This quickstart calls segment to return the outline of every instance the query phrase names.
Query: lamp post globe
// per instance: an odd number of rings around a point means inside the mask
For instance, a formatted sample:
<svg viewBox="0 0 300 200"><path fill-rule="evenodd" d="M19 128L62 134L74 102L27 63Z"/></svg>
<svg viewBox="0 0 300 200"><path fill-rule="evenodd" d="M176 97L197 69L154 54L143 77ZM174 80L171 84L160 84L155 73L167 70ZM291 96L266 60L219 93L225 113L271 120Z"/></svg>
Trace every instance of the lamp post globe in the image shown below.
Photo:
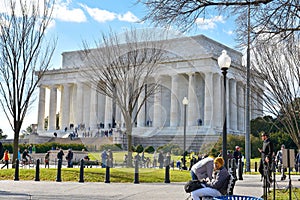
<svg viewBox="0 0 300 200"><path fill-rule="evenodd" d="M222 156L225 162L224 161L224 165L227 169L228 168L227 161L228 161L227 156L227 113L226 94L226 79L227 71L229 68L231 64L231 58L227 55L227 51L225 50L223 50L221 55L218 58L218 64L221 70L222 70L223 78L224 84L223 82L224 87L223 98L223 114L224 122L223 126L222 143Z"/></svg>
<svg viewBox="0 0 300 200"><path fill-rule="evenodd" d="M184 97L183 101L182 99L182 102L184 106L184 140L183 144L184 142L183 151L183 168L181 168L185 170L187 169L186 164L186 157L185 159L186 155L186 108L188 104L188 100L187 97Z"/></svg>

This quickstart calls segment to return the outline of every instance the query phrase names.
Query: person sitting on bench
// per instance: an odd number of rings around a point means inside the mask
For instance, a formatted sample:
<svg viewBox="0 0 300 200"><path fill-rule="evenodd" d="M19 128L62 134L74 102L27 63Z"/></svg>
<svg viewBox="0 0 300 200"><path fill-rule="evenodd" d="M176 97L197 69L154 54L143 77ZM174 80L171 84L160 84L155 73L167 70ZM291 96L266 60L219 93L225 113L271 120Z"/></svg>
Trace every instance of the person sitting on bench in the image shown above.
<svg viewBox="0 0 300 200"><path fill-rule="evenodd" d="M207 182L205 185L203 184L204 187L193 191L191 192L191 196L193 200L200 200L200 197L214 197L224 195L227 193L227 189L230 176L227 170L223 165L224 165L224 159L221 157L217 157L214 161L214 178L211 182Z"/></svg>

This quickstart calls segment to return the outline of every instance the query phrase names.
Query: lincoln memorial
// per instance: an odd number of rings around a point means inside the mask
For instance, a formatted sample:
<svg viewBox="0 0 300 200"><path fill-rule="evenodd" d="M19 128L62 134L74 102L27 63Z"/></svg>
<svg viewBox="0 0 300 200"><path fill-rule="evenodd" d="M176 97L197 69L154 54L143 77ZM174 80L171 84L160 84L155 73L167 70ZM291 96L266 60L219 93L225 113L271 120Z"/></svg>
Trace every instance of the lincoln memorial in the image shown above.
<svg viewBox="0 0 300 200"><path fill-rule="evenodd" d="M223 114L223 94L224 90L222 73L217 61L223 50L226 50L232 61L227 76L227 102L227 129L230 134L245 134L245 108L246 82L243 74L242 57L241 53L202 35L197 36L176 38L162 41L167 44L165 51L169 53L168 59L159 64L159 74L154 75L160 80L160 90L149 98L139 113L133 131L134 145L140 144L158 146L168 143L176 143L182 146L182 140L184 117L184 107L182 101L187 96L188 102L186 109L186 120L187 148L198 150L202 144L215 141L221 136L224 119ZM62 138L66 132L76 129L80 132L79 137L83 137L81 132L88 132L90 137L98 137L100 131L114 129L114 142L119 143L124 143L124 136L120 130L125 130L124 123L120 110L116 108L115 126L112 122L112 99L97 92L91 87L88 79L80 75L81 68L84 64L84 59L78 51L62 52L62 68L47 71L40 82L39 89L38 118L38 125L37 134L51 135L55 132ZM262 115L262 107L256 94L251 94L250 107L250 120ZM59 112L59 120L56 119ZM47 120L47 126L44 125Z"/></svg>

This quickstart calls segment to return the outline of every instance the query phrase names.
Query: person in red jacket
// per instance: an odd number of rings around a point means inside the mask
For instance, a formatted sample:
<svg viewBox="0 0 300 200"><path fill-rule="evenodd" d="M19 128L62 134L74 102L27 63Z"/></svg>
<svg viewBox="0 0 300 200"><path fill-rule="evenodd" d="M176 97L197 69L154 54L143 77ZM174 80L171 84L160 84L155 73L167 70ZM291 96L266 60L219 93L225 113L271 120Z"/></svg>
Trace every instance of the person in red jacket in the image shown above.
<svg viewBox="0 0 300 200"><path fill-rule="evenodd" d="M5 163L1 168L2 169L6 166L8 170L9 164L9 151L7 150L5 150L3 159Z"/></svg>

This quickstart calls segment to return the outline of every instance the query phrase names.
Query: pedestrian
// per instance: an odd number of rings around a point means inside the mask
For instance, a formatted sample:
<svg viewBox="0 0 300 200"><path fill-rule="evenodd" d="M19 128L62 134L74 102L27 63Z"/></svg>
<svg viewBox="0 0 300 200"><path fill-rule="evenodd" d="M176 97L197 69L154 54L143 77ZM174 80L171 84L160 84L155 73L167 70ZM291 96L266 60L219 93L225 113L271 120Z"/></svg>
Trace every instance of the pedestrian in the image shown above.
<svg viewBox="0 0 300 200"><path fill-rule="evenodd" d="M206 196L212 197L221 196L226 194L229 182L230 175L226 168L224 166L224 159L221 157L217 157L214 161L214 177L211 182L208 182L204 183L204 187L193 191L191 192L191 196L193 200L200 200L200 197L208 197Z"/></svg>
<svg viewBox="0 0 300 200"><path fill-rule="evenodd" d="M214 159L210 157L207 157L199 161L193 165L190 172L191 174L192 180L200 180L204 179L209 178L210 182L212 180L214 164Z"/></svg>
<svg viewBox="0 0 300 200"><path fill-rule="evenodd" d="M285 172L286 168L283 166L283 162L282 158L283 154L283 150L285 149L285 145L283 144L282 143L281 148L277 153L275 158L275 162L278 168L279 172L281 172L281 180L285 180L286 178Z"/></svg>
<svg viewBox="0 0 300 200"><path fill-rule="evenodd" d="M66 157L67 162L67 166L68 168L72 168L73 166L72 159L73 161L73 154L72 149L69 149Z"/></svg>
<svg viewBox="0 0 300 200"><path fill-rule="evenodd" d="M233 157L235 160L235 162L236 168L234 168L239 170L239 168L240 166L242 170L243 168L243 159L242 161L243 156L240 150L241 150L240 146L236 146L235 149L234 154L233 152ZM243 170L240 171L243 172Z"/></svg>
<svg viewBox="0 0 300 200"><path fill-rule="evenodd" d="M32 144L30 144L30 146L28 148L29 154L32 154Z"/></svg>
<svg viewBox="0 0 300 200"><path fill-rule="evenodd" d="M268 134L264 132L261 133L261 138L263 141L263 145L262 149L258 148L259 152L261 153L261 157L260 162L259 171L262 176L263 177L267 179L267 187L269 187L271 182L272 182L271 175L271 166L273 158L274 155L272 154L274 153L273 148L273 144L270 139Z"/></svg>
<svg viewBox="0 0 300 200"><path fill-rule="evenodd" d="M21 157L20 148L18 148L18 160L21 161Z"/></svg>
<svg viewBox="0 0 300 200"><path fill-rule="evenodd" d="M34 144L32 147L32 153L36 153L36 148Z"/></svg>
<svg viewBox="0 0 300 200"><path fill-rule="evenodd" d="M0 168L2 169L6 166L8 170L9 166L9 151L7 150L5 150L3 158L5 164Z"/></svg>
<svg viewBox="0 0 300 200"><path fill-rule="evenodd" d="M154 151L153 156L153 168L156 168L157 164L157 158L158 156L156 151Z"/></svg>
<svg viewBox="0 0 300 200"><path fill-rule="evenodd" d="M163 168L164 158L162 150L160 153L159 151L158 158L159 168L162 169Z"/></svg>
<svg viewBox="0 0 300 200"><path fill-rule="evenodd" d="M101 152L101 162L102 168L106 168L107 162L107 156L108 156L106 152L106 150L103 150L102 154Z"/></svg>
<svg viewBox="0 0 300 200"><path fill-rule="evenodd" d="M46 153L44 158L45 164L45 168L48 166L49 169L50 155L50 151L46 151L48 152Z"/></svg>
<svg viewBox="0 0 300 200"><path fill-rule="evenodd" d="M111 169L113 166L113 154L111 150L112 149L108 149L108 153L107 156L108 154L107 159L107 164Z"/></svg>
<svg viewBox="0 0 300 200"><path fill-rule="evenodd" d="M25 165L29 164L30 159L31 161L31 156L29 154L27 149L25 149L22 154L22 163Z"/></svg>
<svg viewBox="0 0 300 200"><path fill-rule="evenodd" d="M61 160L62 162L64 154L64 153L62 149L60 148L59 152L57 154L57 159Z"/></svg>

